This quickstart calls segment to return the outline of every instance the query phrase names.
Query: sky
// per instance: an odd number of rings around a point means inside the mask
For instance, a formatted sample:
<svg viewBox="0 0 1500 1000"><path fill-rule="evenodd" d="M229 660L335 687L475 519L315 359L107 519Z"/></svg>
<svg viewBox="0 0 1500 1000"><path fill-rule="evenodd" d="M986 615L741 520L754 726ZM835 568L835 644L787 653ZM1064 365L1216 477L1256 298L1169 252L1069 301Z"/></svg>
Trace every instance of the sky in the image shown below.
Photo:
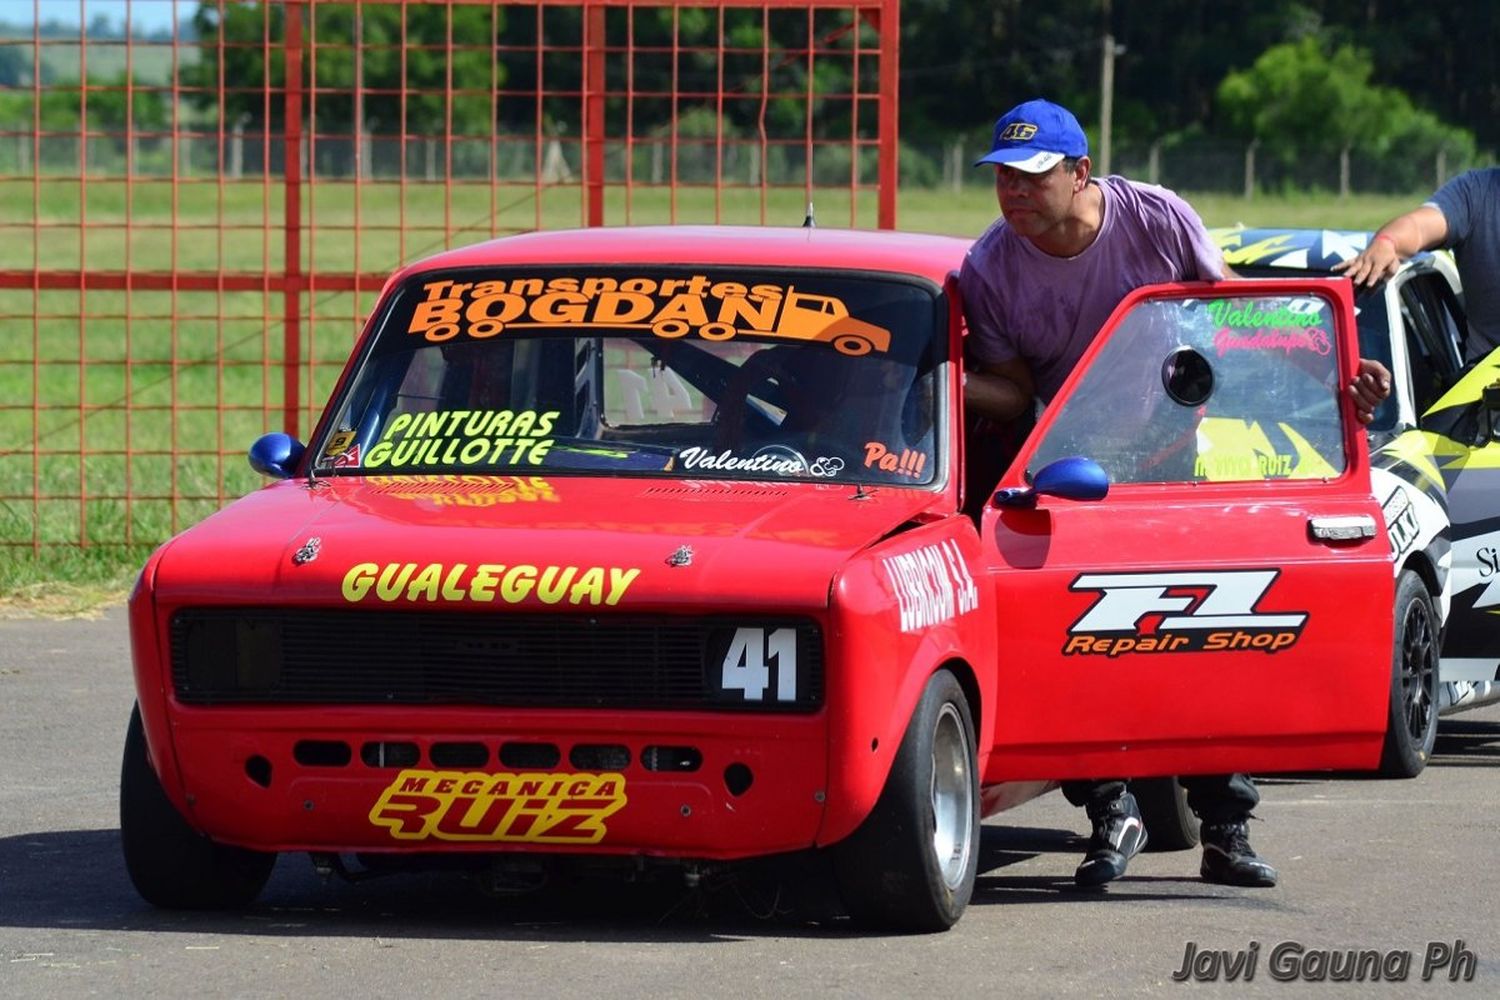
<svg viewBox="0 0 1500 1000"><path fill-rule="evenodd" d="M143 34L171 27L175 20L188 20L199 5L197 0L0 0L0 21L29 26L39 19L43 23L54 21L71 25L90 22L102 14L117 26L124 26L128 12L132 29Z"/></svg>

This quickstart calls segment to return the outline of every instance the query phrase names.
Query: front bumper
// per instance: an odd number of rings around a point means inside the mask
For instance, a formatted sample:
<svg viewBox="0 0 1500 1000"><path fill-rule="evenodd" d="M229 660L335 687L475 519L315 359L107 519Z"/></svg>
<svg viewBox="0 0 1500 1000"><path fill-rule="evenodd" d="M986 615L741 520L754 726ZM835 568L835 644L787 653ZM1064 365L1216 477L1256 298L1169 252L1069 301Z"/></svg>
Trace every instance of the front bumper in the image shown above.
<svg viewBox="0 0 1500 1000"><path fill-rule="evenodd" d="M216 841L267 851L369 852L454 850L583 852L729 860L813 846L824 813L828 755L825 713L791 716L704 713L358 707L193 708L174 704L167 711L181 787L166 790L192 824Z"/></svg>

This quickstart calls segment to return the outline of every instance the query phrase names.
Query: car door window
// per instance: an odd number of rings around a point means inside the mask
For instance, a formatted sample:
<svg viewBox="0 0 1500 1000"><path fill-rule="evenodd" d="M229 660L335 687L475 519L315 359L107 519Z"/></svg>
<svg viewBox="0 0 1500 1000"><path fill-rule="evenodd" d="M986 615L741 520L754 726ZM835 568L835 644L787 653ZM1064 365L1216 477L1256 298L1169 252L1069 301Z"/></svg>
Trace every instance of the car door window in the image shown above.
<svg viewBox="0 0 1500 1000"><path fill-rule="evenodd" d="M1392 320L1386 305L1386 287L1382 285L1374 289L1356 290L1355 307L1360 357L1378 362L1389 371L1397 371L1392 355ZM1402 398L1409 398L1409 394L1393 391L1377 406L1367 430L1377 432L1394 430L1400 419L1400 403Z"/></svg>
<svg viewBox="0 0 1500 1000"><path fill-rule="evenodd" d="M1413 381L1413 403L1418 414L1426 411L1451 385L1461 365L1462 334L1457 321L1451 291L1443 297L1444 278L1435 274L1418 274L1400 288L1401 308Z"/></svg>
<svg viewBox="0 0 1500 1000"><path fill-rule="evenodd" d="M1329 478L1345 469L1332 302L1314 294L1162 299L1139 302L1121 318L1043 434L1027 468L1032 472L1056 458L1082 454L1100 463L1115 484Z"/></svg>

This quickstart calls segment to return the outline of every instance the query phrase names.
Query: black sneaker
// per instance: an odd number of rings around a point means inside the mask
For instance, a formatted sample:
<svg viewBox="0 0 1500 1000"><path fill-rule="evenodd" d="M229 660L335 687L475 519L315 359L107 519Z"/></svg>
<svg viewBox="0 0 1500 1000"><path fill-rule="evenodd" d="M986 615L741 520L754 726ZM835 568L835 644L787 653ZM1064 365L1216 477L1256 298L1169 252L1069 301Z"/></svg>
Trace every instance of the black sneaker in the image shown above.
<svg viewBox="0 0 1500 1000"><path fill-rule="evenodd" d="M1203 855L1200 874L1207 881L1220 884L1247 887L1269 887L1277 884L1278 876L1277 870L1260 859L1249 844L1247 822L1242 821L1218 824L1204 823L1201 828Z"/></svg>
<svg viewBox="0 0 1500 1000"><path fill-rule="evenodd" d="M1088 811L1093 824L1093 831L1085 858L1075 872L1075 884L1085 887L1100 886L1123 875L1129 862L1146 844L1147 836L1135 798L1131 793L1127 792L1097 810L1091 805Z"/></svg>

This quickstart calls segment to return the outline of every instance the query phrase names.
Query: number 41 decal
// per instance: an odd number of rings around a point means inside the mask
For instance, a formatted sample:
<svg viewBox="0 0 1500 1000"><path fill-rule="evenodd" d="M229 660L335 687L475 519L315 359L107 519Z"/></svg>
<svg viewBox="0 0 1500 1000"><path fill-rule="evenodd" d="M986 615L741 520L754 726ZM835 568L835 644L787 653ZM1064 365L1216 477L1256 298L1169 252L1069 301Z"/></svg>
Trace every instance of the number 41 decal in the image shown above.
<svg viewBox="0 0 1500 1000"><path fill-rule="evenodd" d="M795 701L797 688L796 631L789 627L771 630L755 627L742 627L737 629L729 645L722 666L721 687L724 691L741 690L746 701L762 701L771 682L769 664L775 663L777 701Z"/></svg>

